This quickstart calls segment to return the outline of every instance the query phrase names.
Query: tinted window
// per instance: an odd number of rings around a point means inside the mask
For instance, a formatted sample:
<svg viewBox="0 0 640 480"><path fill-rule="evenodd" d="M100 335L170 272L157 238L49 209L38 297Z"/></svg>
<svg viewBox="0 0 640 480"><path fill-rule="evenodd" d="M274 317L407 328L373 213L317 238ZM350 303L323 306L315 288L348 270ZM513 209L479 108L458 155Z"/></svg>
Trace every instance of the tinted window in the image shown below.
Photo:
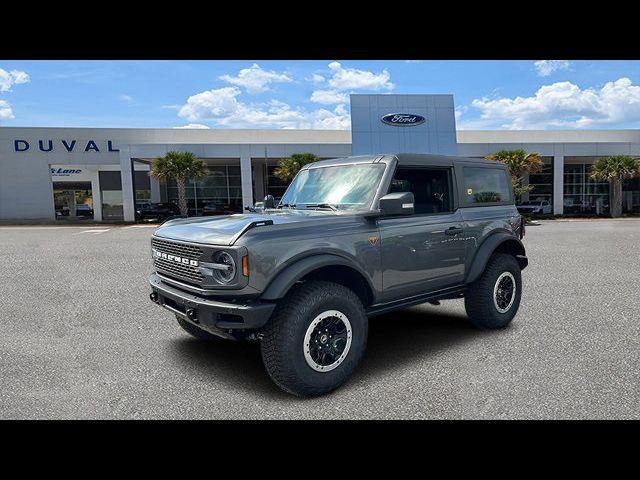
<svg viewBox="0 0 640 480"><path fill-rule="evenodd" d="M413 192L415 200L415 214L439 213L451 211L451 200L449 176L449 170L443 169L436 169L403 167L397 169L390 186L389 193L400 192Z"/></svg>
<svg viewBox="0 0 640 480"><path fill-rule="evenodd" d="M494 168L472 167L463 167L463 190L462 195L466 203L484 203L507 202L511 202L511 188L509 184L509 177L505 170Z"/></svg>

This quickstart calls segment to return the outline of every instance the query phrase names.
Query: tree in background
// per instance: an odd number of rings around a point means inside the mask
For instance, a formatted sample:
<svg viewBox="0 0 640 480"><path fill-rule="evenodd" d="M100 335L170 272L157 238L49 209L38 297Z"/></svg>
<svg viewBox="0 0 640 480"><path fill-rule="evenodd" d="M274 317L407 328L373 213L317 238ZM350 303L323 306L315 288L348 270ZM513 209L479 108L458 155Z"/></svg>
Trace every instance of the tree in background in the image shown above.
<svg viewBox="0 0 640 480"><path fill-rule="evenodd" d="M206 162L197 158L195 154L191 152L168 151L163 157L159 157L153 160L149 175L164 183L170 180L175 180L177 185L178 190L179 208L182 215L188 215L185 187L185 183L186 179L198 179L208 176L208 171Z"/></svg>
<svg viewBox="0 0 640 480"><path fill-rule="evenodd" d="M279 161L278 166L275 171L275 175L285 183L289 183L295 176L303 166L320 160L320 158L314 154L310 153L296 153L287 158L284 158Z"/></svg>
<svg viewBox="0 0 640 480"><path fill-rule="evenodd" d="M608 181L611 187L611 192L610 213L611 217L620 217L622 214L622 188L624 180L640 176L640 159L624 155L619 156L611 156L598 159L592 168L591 177L596 180L604 181Z"/></svg>
<svg viewBox="0 0 640 480"><path fill-rule="evenodd" d="M519 201L522 195L529 192L533 189L533 185L522 185L525 174L538 172L542 170L544 163L538 153L528 153L520 148L515 150L501 150L489 155L485 156L486 160L496 161L504 163L508 167L512 180L513 189L517 200Z"/></svg>

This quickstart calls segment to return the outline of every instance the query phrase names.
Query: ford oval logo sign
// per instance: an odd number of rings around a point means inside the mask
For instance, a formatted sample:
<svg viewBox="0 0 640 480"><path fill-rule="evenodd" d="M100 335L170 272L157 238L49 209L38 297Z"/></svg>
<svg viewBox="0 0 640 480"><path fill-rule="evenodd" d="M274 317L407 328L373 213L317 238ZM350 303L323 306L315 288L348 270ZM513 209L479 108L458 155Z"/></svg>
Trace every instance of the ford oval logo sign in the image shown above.
<svg viewBox="0 0 640 480"><path fill-rule="evenodd" d="M384 115L381 119L382 122L388 125L395 126L407 127L420 125L426 121L425 117L416 114L394 113Z"/></svg>

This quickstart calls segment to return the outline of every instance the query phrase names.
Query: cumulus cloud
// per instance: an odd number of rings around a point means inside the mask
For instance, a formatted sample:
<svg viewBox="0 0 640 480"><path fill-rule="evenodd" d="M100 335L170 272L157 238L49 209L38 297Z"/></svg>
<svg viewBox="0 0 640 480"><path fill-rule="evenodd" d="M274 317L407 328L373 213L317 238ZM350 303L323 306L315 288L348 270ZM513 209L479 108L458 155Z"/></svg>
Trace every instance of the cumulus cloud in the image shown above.
<svg viewBox="0 0 640 480"><path fill-rule="evenodd" d="M259 65L254 63L251 67L240 70L237 76L223 75L218 78L228 83L245 88L247 93L252 94L260 93L269 90L270 83L286 83L294 81L284 73L280 73L270 70L264 70Z"/></svg>
<svg viewBox="0 0 640 480"><path fill-rule="evenodd" d="M345 68L338 62L331 62L328 66L331 74L327 84L332 88L313 91L310 100L311 102L330 105L333 104L342 104L348 102L348 94L356 90L391 90L396 86L390 80L390 74L386 69L379 73L351 68ZM317 74L313 74L312 81L317 84L327 82L326 78Z"/></svg>
<svg viewBox="0 0 640 480"><path fill-rule="evenodd" d="M557 71L568 70L570 66L570 62L567 60L539 60L534 62L534 68L536 69L538 76L544 77L549 76Z"/></svg>
<svg viewBox="0 0 640 480"><path fill-rule="evenodd" d="M126 94L122 94L118 96L118 99L123 102L128 103L132 102L134 100L132 96Z"/></svg>
<svg viewBox="0 0 640 480"><path fill-rule="evenodd" d="M0 99L0 120L5 120L14 118L13 112L8 102Z"/></svg>
<svg viewBox="0 0 640 480"><path fill-rule="evenodd" d="M5 92L10 91L13 85L28 83L30 79L29 75L23 71L15 70L7 71L1 68L0 69L0 92Z"/></svg>
<svg viewBox="0 0 640 480"><path fill-rule="evenodd" d="M350 116L343 104L332 110L325 109L307 110L300 108L292 108L289 104L276 100L263 103L245 103L238 100L241 91L235 87L218 88L199 93L188 98L186 103L180 108L178 115L191 122L204 121L212 121L218 126L234 128L286 128L307 129L311 128L322 129L348 129L350 125Z"/></svg>
<svg viewBox="0 0 640 480"><path fill-rule="evenodd" d="M189 123L189 124L181 126L176 126L172 128L176 129L209 129L210 127L206 125L197 123Z"/></svg>
<svg viewBox="0 0 640 480"><path fill-rule="evenodd" d="M390 82L390 74L386 69L379 73L351 68L345 68L338 62L331 62L328 66L332 73L329 83L331 87L337 90L353 90L357 89L372 90L383 90L381 89L391 90L394 88L394 84Z"/></svg>
<svg viewBox="0 0 640 480"><path fill-rule="evenodd" d="M306 80L310 81L315 84L319 84L324 82L326 81L325 77L319 74L315 73L314 72L310 78Z"/></svg>
<svg viewBox="0 0 640 480"><path fill-rule="evenodd" d="M580 128L590 128L601 126L623 125L640 121L640 86L634 84L629 78L624 77L617 80L608 82L600 88L582 88L570 82L559 82L540 87L533 96L509 98L481 98L472 101L472 106L480 111L480 118L485 127L499 127L513 129Z"/></svg>
<svg viewBox="0 0 640 480"><path fill-rule="evenodd" d="M334 90L317 90L312 93L310 100L311 102L323 104L340 104L348 102L348 97L347 93Z"/></svg>

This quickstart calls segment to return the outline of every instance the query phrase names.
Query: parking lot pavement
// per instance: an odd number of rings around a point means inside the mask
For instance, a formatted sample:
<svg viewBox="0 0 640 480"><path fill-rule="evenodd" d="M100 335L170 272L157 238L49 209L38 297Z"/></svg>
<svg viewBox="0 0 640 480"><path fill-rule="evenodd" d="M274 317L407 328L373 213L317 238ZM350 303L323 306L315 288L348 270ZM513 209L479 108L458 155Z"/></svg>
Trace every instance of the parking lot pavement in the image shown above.
<svg viewBox="0 0 640 480"><path fill-rule="evenodd" d="M525 240L531 265L523 272L524 290L521 309L510 328L499 331L477 331L467 324L462 301L447 301L438 307L426 305L371 319L369 345L361 366L344 388L322 398L302 400L286 395L271 383L261 364L258 343L202 344L183 333L170 314L149 302L147 277L151 270L149 243L152 226L0 227L3 266L0 281L2 324L0 347L0 418L640 418L640 221L613 221L545 222L528 228Z"/></svg>

